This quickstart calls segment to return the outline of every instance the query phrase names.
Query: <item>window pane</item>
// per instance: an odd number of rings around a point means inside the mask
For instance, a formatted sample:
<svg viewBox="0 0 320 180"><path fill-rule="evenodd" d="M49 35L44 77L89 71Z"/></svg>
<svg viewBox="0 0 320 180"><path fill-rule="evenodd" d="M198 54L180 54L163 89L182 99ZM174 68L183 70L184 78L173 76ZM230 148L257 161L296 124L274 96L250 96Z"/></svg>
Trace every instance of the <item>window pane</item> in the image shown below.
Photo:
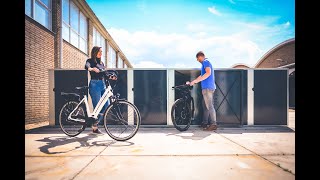
<svg viewBox="0 0 320 180"><path fill-rule="evenodd" d="M86 40L85 40L81 38L80 39L80 45L79 49L85 53L87 53L86 44Z"/></svg>
<svg viewBox="0 0 320 180"><path fill-rule="evenodd" d="M79 32L79 11L77 7L71 2L70 7L70 17L71 15L70 22L71 20L70 24L73 29L77 32Z"/></svg>
<svg viewBox="0 0 320 180"><path fill-rule="evenodd" d="M87 39L87 20L85 16L81 13L80 14L80 36L84 38L85 39Z"/></svg>
<svg viewBox="0 0 320 180"><path fill-rule="evenodd" d="M31 17L31 0L25 0L25 14Z"/></svg>
<svg viewBox="0 0 320 180"><path fill-rule="evenodd" d="M109 52L109 67L112 68L113 66L113 50L111 46L109 46L110 51Z"/></svg>
<svg viewBox="0 0 320 180"><path fill-rule="evenodd" d="M70 24L69 19L69 0L63 0L63 12L62 10L63 16L63 21L67 23L68 24Z"/></svg>
<svg viewBox="0 0 320 180"><path fill-rule="evenodd" d="M116 53L114 49L110 46L111 52L111 65L112 63L111 68L115 68L116 66Z"/></svg>
<svg viewBox="0 0 320 180"><path fill-rule="evenodd" d="M72 29L71 31L71 42L70 43L76 47L78 48L79 44L78 45L79 37Z"/></svg>
<svg viewBox="0 0 320 180"><path fill-rule="evenodd" d="M44 4L50 9L51 8L50 5L50 0L39 0Z"/></svg>
<svg viewBox="0 0 320 180"><path fill-rule="evenodd" d="M49 14L48 10L41 5L38 1L36 1L35 8L35 20L49 29L50 29L49 24Z"/></svg>
<svg viewBox="0 0 320 180"><path fill-rule="evenodd" d="M62 33L63 39L64 39L69 42L70 42L70 40L69 37L70 39L69 32L69 27L65 25L67 24L63 23Z"/></svg>
<svg viewBox="0 0 320 180"><path fill-rule="evenodd" d="M92 40L93 46L95 45L96 37L96 31L94 27L93 28L93 42Z"/></svg>
<svg viewBox="0 0 320 180"><path fill-rule="evenodd" d="M101 47L103 46L104 42L104 38L100 33L100 42L99 43Z"/></svg>
<svg viewBox="0 0 320 180"><path fill-rule="evenodd" d="M107 67L110 68L112 64L111 61L111 47L108 42L108 46L107 44L108 48L107 57L108 64L107 62Z"/></svg>
<svg viewBox="0 0 320 180"><path fill-rule="evenodd" d="M118 68L123 68L123 62L122 57L121 59L119 55L118 62Z"/></svg>
<svg viewBox="0 0 320 180"><path fill-rule="evenodd" d="M100 35L98 31L96 31L96 38L94 44L94 45L99 46L100 46L100 42L99 44L100 40Z"/></svg>
<svg viewBox="0 0 320 180"><path fill-rule="evenodd" d="M104 38L103 41L102 41L100 46L102 47L102 58L104 63L106 64L106 55L105 57L106 52L105 47Z"/></svg>

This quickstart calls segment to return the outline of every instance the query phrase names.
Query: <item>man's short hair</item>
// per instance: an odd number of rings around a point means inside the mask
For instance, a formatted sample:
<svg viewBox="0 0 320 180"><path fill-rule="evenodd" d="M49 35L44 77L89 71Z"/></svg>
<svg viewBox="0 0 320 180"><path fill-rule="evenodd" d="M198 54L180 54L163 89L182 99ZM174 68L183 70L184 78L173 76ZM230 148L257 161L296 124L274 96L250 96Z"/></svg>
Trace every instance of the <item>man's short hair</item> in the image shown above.
<svg viewBox="0 0 320 180"><path fill-rule="evenodd" d="M200 51L196 54L196 58L200 57L198 56L203 56L204 57L205 56L203 52L201 51Z"/></svg>

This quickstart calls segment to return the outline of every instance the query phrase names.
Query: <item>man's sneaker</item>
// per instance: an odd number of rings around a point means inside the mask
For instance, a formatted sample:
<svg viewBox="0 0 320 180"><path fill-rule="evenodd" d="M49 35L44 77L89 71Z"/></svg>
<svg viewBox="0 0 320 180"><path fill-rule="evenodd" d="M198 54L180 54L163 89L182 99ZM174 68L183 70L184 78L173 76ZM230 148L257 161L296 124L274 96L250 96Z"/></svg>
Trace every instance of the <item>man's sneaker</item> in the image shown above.
<svg viewBox="0 0 320 180"><path fill-rule="evenodd" d="M206 128L207 126L207 124L202 123L198 126L201 128Z"/></svg>
<svg viewBox="0 0 320 180"><path fill-rule="evenodd" d="M93 134L102 135L104 134L98 129L96 129L92 131Z"/></svg>
<svg viewBox="0 0 320 180"><path fill-rule="evenodd" d="M212 124L203 129L205 131L212 131L217 129L217 125Z"/></svg>

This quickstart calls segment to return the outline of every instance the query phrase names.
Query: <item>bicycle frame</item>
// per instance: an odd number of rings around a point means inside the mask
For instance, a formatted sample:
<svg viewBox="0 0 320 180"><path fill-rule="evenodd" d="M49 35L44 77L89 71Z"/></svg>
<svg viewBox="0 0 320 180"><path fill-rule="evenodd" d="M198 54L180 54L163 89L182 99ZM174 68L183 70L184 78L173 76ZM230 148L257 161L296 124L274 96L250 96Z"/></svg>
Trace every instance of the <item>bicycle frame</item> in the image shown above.
<svg viewBox="0 0 320 180"><path fill-rule="evenodd" d="M83 98L73 111L69 114L68 119L71 120L85 123L85 120L81 119L75 119L71 117L71 113L72 115L78 108L82 103L84 103L86 108L86 111L88 118L92 118L97 119L99 113L110 97L113 96L112 88L111 87L109 83L108 86L104 93L100 99L97 105L93 111L94 112L90 112L90 110L88 100L86 95L85 94ZM110 103L112 103L111 101Z"/></svg>
<svg viewBox="0 0 320 180"><path fill-rule="evenodd" d="M190 90L180 90L181 97L180 98L181 100L182 98L185 103L190 103L191 109L191 119L195 118L194 117L194 100L189 91ZM186 86L184 85L179 85L182 86Z"/></svg>

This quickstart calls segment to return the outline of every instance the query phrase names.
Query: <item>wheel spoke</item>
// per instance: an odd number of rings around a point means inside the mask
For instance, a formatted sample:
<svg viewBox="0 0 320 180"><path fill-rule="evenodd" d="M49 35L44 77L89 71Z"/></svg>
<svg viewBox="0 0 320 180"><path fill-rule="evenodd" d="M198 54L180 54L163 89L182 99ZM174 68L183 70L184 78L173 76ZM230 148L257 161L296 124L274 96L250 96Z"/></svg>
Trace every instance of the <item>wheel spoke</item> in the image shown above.
<svg viewBox="0 0 320 180"><path fill-rule="evenodd" d="M65 134L69 136L75 136L82 132L84 130L85 126L80 122L75 121L67 119L71 112L77 107L78 103L79 102L71 101L69 102L67 102L61 109L59 117L59 121L60 127ZM84 118L85 116L84 111L81 106L80 109L77 110L79 115L82 115Z"/></svg>
<svg viewBox="0 0 320 180"><path fill-rule="evenodd" d="M130 126L129 121L136 120L140 125L140 120L137 111L131 104L126 101L119 101L116 103L111 105L114 107L109 107L107 112L106 115L104 123L107 132L113 139L120 140L127 140L131 138L137 131L139 126L136 124L131 125Z"/></svg>
<svg viewBox="0 0 320 180"><path fill-rule="evenodd" d="M180 130L181 131L187 130L189 128L191 121L191 110L189 104L185 104L187 103L185 101L180 99L181 100L176 101L174 105L172 106L171 115L173 123L176 129Z"/></svg>

